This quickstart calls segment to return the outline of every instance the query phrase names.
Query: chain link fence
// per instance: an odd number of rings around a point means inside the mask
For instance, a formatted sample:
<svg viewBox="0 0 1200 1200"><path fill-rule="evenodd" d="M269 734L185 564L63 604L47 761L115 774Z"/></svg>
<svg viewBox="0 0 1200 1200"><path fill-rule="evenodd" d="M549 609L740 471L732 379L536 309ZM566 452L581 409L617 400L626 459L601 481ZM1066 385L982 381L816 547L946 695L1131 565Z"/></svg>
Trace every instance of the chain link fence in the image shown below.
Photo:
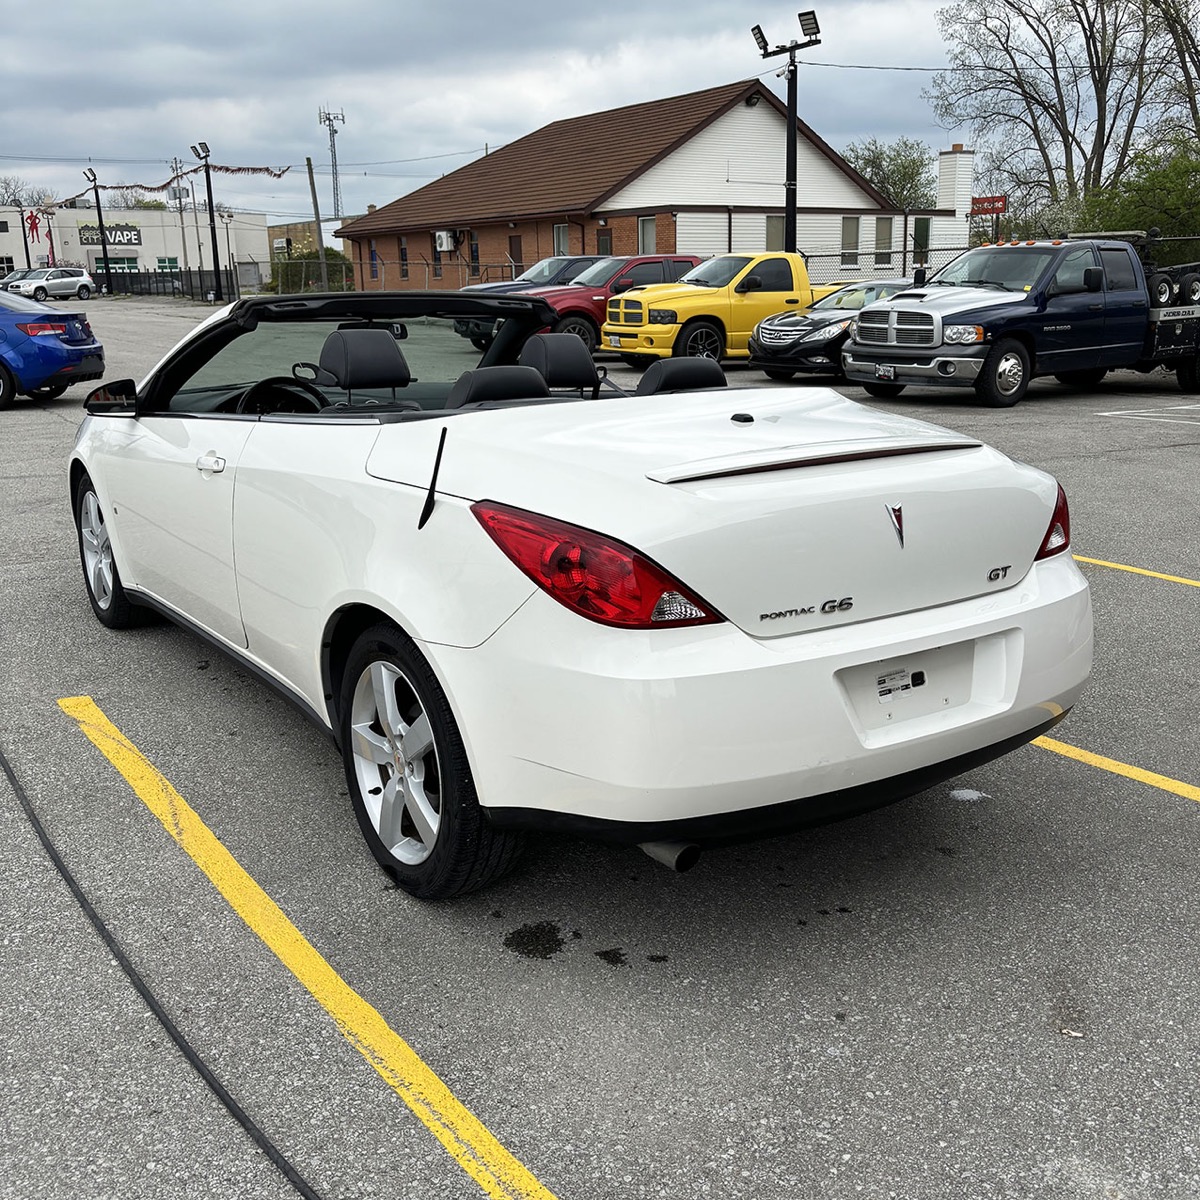
<svg viewBox="0 0 1200 1200"><path fill-rule="evenodd" d="M861 280L893 278L911 278L917 266L923 266L931 274L962 254L968 246L934 248L905 254L895 251L877 254L873 252L805 254L809 276L812 283L824 285Z"/></svg>

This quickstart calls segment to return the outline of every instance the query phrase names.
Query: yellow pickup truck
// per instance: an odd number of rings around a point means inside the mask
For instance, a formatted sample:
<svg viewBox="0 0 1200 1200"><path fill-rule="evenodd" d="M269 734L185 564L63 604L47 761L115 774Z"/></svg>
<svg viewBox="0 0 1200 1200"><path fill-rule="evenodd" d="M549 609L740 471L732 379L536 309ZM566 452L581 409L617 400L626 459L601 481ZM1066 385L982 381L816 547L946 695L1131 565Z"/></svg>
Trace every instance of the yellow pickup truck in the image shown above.
<svg viewBox="0 0 1200 1200"><path fill-rule="evenodd" d="M837 285L812 287L801 254L772 252L759 254L727 254L707 260L673 283L635 287L609 300L599 348L617 351L630 366L646 366L655 358L697 356L716 358L748 358L748 338L760 320L791 308L805 308L836 289Z"/></svg>

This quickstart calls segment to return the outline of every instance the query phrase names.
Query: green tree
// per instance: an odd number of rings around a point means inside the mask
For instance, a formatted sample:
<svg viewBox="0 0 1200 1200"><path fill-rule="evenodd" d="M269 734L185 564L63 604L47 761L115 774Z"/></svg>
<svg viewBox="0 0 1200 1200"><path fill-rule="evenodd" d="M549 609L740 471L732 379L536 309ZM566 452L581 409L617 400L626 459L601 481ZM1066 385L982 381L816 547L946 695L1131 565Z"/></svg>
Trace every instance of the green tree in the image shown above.
<svg viewBox="0 0 1200 1200"><path fill-rule="evenodd" d="M264 285L264 290L287 294L321 290L323 286L319 251L314 246L304 246L298 249L294 248L290 258L273 261L273 278ZM330 291L355 290L353 270L353 265L348 257L336 249L326 248L324 254L328 272L329 287Z"/></svg>
<svg viewBox="0 0 1200 1200"><path fill-rule="evenodd" d="M915 139L901 137L889 143L872 138L860 143L849 143L842 156L900 211L933 208L937 202L937 180L933 165L934 152L927 144Z"/></svg>

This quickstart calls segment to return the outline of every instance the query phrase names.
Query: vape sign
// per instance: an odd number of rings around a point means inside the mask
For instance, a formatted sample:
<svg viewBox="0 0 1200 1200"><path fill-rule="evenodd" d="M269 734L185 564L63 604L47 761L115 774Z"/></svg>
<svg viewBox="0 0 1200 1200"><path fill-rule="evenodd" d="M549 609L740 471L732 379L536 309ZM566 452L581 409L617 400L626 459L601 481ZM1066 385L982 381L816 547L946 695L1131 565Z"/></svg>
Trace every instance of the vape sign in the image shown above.
<svg viewBox="0 0 1200 1200"><path fill-rule="evenodd" d="M126 224L105 225L105 243L111 247L139 246L143 244L140 227ZM99 227L91 225L79 225L78 230L80 244L84 246L101 246Z"/></svg>

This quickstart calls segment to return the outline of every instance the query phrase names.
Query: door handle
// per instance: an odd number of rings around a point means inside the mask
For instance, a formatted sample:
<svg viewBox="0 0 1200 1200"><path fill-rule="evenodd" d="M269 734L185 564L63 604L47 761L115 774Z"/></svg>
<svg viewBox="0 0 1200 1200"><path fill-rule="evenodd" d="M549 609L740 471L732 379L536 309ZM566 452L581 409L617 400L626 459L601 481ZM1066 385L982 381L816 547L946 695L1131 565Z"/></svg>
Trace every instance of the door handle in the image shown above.
<svg viewBox="0 0 1200 1200"><path fill-rule="evenodd" d="M1098 311L1103 309L1104 305L1099 303L1095 304L1091 304L1088 306L1089 310L1094 311Z"/></svg>
<svg viewBox="0 0 1200 1200"><path fill-rule="evenodd" d="M200 456L197 460L196 465L197 469L203 472L221 473L224 470L226 463L225 459L211 453Z"/></svg>

